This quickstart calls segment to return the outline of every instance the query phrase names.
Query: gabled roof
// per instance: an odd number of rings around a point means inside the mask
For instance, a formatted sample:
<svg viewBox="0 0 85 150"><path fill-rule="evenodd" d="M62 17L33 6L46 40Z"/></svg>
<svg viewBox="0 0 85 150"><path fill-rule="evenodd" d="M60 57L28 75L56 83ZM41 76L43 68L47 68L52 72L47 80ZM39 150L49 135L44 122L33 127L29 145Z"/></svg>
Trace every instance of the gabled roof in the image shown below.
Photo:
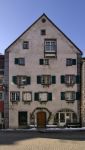
<svg viewBox="0 0 85 150"><path fill-rule="evenodd" d="M60 34L63 34L66 39L79 51L81 55L83 54L81 50L67 37L54 23L47 17L45 13L43 13L35 22L22 33L14 42L5 49L5 52L20 38L21 37L35 24L43 17L46 17L53 26L60 32L62 33Z"/></svg>

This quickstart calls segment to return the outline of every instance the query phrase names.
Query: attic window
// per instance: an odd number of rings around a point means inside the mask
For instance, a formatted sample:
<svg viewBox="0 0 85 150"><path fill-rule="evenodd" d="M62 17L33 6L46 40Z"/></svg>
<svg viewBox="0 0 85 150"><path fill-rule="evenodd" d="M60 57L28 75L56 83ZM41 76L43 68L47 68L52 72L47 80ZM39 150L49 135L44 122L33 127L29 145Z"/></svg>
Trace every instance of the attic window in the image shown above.
<svg viewBox="0 0 85 150"><path fill-rule="evenodd" d="M41 35L46 35L46 30L44 29L41 30Z"/></svg>
<svg viewBox="0 0 85 150"><path fill-rule="evenodd" d="M46 19L44 17L42 20L42 23L45 23L46 21Z"/></svg>

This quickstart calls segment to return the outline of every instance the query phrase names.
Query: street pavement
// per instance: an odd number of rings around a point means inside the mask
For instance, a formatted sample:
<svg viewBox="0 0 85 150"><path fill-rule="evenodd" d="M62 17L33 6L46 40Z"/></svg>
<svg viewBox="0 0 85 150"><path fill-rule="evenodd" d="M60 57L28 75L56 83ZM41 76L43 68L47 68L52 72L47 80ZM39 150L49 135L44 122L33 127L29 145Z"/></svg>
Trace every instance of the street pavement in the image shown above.
<svg viewBox="0 0 85 150"><path fill-rule="evenodd" d="M45 132L41 130L42 131L0 131L0 150L85 150L85 131L59 131Z"/></svg>

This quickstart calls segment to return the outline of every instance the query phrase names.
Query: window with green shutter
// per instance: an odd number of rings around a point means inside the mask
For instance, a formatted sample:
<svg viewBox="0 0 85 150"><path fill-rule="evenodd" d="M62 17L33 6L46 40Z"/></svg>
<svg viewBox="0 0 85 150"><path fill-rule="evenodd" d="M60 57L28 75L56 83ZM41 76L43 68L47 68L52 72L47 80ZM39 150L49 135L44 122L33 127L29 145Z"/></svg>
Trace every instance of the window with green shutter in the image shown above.
<svg viewBox="0 0 85 150"><path fill-rule="evenodd" d="M35 101L39 101L39 93L35 93L34 98Z"/></svg>
<svg viewBox="0 0 85 150"><path fill-rule="evenodd" d="M26 84L31 84L31 77L27 76L26 79Z"/></svg>
<svg viewBox="0 0 85 150"><path fill-rule="evenodd" d="M80 92L76 92L76 100L80 100Z"/></svg>
<svg viewBox="0 0 85 150"><path fill-rule="evenodd" d="M65 100L65 92L61 92L61 100Z"/></svg>
<svg viewBox="0 0 85 150"><path fill-rule="evenodd" d="M40 65L43 65L43 59L40 59L39 61Z"/></svg>
<svg viewBox="0 0 85 150"><path fill-rule="evenodd" d="M17 76L13 76L12 79L13 83L16 84L17 84Z"/></svg>
<svg viewBox="0 0 85 150"><path fill-rule="evenodd" d="M61 82L62 84L65 83L65 76L63 75L61 75Z"/></svg>
<svg viewBox="0 0 85 150"><path fill-rule="evenodd" d="M56 84L56 76L52 76L52 84Z"/></svg>
<svg viewBox="0 0 85 150"><path fill-rule="evenodd" d="M76 83L79 84L80 82L80 76L78 74L76 77Z"/></svg>
<svg viewBox="0 0 85 150"><path fill-rule="evenodd" d="M48 93L48 101L52 101L52 93Z"/></svg>
<svg viewBox="0 0 85 150"><path fill-rule="evenodd" d="M76 65L76 59L72 59L72 65Z"/></svg>
<svg viewBox="0 0 85 150"><path fill-rule="evenodd" d="M41 84L41 76L37 76L37 84Z"/></svg>
<svg viewBox="0 0 85 150"><path fill-rule="evenodd" d="M19 59L17 58L15 58L15 64L19 64Z"/></svg>

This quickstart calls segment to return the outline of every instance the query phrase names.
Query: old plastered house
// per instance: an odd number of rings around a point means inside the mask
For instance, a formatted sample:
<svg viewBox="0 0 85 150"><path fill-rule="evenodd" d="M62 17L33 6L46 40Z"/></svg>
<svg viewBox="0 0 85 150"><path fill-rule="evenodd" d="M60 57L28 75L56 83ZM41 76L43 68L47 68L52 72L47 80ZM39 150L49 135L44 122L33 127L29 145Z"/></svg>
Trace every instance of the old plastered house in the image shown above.
<svg viewBox="0 0 85 150"><path fill-rule="evenodd" d="M81 118L82 126L84 126L85 128L85 58L82 58L82 63L81 67L82 65L81 70L81 107L80 105L81 113Z"/></svg>
<svg viewBox="0 0 85 150"><path fill-rule="evenodd" d="M6 88L5 93L5 128L12 128L27 127L32 125L38 127L45 127L48 125L53 125L62 126L69 122L80 122L80 61L82 53L79 49L60 29L44 14L36 21L20 36L5 50L5 84Z"/></svg>

